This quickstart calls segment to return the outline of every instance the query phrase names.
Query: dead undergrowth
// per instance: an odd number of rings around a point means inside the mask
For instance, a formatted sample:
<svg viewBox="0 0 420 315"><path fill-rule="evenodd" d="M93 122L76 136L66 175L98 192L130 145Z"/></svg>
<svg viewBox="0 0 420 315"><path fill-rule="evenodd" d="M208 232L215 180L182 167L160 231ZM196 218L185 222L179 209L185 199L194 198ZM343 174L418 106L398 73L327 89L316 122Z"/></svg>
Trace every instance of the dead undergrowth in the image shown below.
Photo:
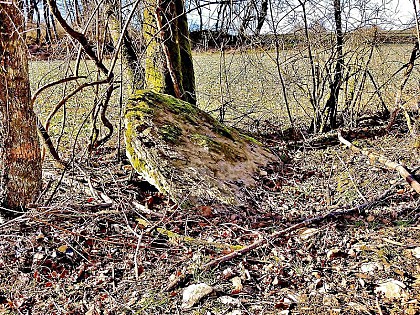
<svg viewBox="0 0 420 315"><path fill-rule="evenodd" d="M175 205L132 172L126 161L117 162L111 147L97 152L88 165L75 165L65 173L55 169L45 169L45 189L38 206L24 214L1 224L0 249L0 314L293 314L418 314L420 299L420 257L419 198L397 174L378 165L370 165L366 157L354 154L342 146L334 145L319 149L301 143L289 151L279 150L287 144L272 136L269 141L285 163L284 167L260 170L258 187L248 193L247 207L229 208L214 204L193 205L188 203ZM387 195L360 213L339 217L297 230L267 243L246 254L207 270L201 267L210 261L305 219L365 203L382 195L386 190ZM410 148L411 144L406 132L396 128L386 135L356 141L359 147L370 147L396 161L402 161L412 170L418 167L418 156ZM207 283L214 290L189 309L182 306L182 291L191 284Z"/></svg>

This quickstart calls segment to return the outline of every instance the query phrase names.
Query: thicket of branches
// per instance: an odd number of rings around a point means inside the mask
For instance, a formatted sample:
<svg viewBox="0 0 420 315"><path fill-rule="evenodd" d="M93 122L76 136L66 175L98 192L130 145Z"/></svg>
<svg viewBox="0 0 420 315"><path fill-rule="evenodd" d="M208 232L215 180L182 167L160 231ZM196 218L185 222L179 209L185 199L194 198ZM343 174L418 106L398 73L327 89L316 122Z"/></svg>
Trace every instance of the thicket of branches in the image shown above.
<svg viewBox="0 0 420 315"><path fill-rule="evenodd" d="M212 1L193 0L186 3L184 12L189 18L193 46L198 50L209 50L219 54L216 88L208 91L203 85L198 87L198 105L204 107L212 102L210 108L222 122L244 128L257 129L267 121L273 123L280 121L284 129L289 128L295 133L303 132L318 133L344 126L357 126L366 114L374 112L381 118L388 118L391 112L409 103L415 103L416 87L409 78L418 54L417 46L412 47L417 37L414 19L410 25L403 25L394 19L395 9L385 3L334 0L325 2L264 0ZM59 161L58 147L63 140L66 127L72 120L65 105L85 90L93 91L95 95L88 115L84 116L83 124L90 124L89 151L97 148L117 134L121 139L121 121L123 102L130 84L137 82L136 88L142 88L145 52L149 44L142 36L144 24L144 10L148 3L143 1L130 2L106 0L101 1L79 0L57 2L53 0L46 1L27 0L23 8L27 18L29 47L35 58L66 61L64 74L58 81L44 78L33 98L35 104L40 95L48 95L48 90L60 91L61 95L52 106L41 108L40 128L53 156ZM249 95L252 100L239 99L232 86L244 84L237 79L253 76L257 67L263 89L274 89L271 103L262 96ZM394 53L392 64L380 64ZM96 65L95 70L85 62L91 58ZM55 128L53 140L49 138L50 128ZM162 29L175 20L163 21ZM408 94L402 92L410 87ZM418 10L413 5L413 14ZM231 71L235 67L238 72Z"/></svg>

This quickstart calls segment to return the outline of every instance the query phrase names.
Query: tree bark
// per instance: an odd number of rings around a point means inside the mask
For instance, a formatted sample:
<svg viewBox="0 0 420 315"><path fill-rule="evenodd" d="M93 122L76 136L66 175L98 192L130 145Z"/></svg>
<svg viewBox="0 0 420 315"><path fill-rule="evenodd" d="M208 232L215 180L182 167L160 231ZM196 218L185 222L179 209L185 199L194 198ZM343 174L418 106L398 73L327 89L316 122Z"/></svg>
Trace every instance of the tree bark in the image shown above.
<svg viewBox="0 0 420 315"><path fill-rule="evenodd" d="M337 113L339 93L342 80L344 63L343 49L344 41L344 36L342 28L341 9L341 0L334 0L334 12L336 31L336 53L337 57L334 74L333 81L330 86L330 95L325 106L327 110L329 123L329 127L332 129L336 128Z"/></svg>
<svg viewBox="0 0 420 315"><path fill-rule="evenodd" d="M121 56L125 72L130 82L132 90L140 89L144 89L144 69L139 59L138 59L132 39L126 30L123 35L123 42L121 48ZM107 7L108 22L108 26L113 43L115 48L117 46L122 28L121 22L118 16L119 15L118 8L111 0L106 0L105 4Z"/></svg>
<svg viewBox="0 0 420 315"><path fill-rule="evenodd" d="M49 12L49 7L46 0L43 0L43 4L44 20L46 28L45 31L45 41L47 44L51 44L52 42L52 38L51 27L49 17L50 13Z"/></svg>
<svg viewBox="0 0 420 315"><path fill-rule="evenodd" d="M0 7L0 54L0 164L0 205L14 209L25 208L37 198L41 185L41 163L39 142L37 136L35 115L30 104L30 89L29 85L27 51L23 36L24 32L24 19L21 11L16 2L12 1L11 3L3 3Z"/></svg>
<svg viewBox="0 0 420 315"><path fill-rule="evenodd" d="M257 20L257 24L255 32L256 35L260 35L261 31L262 28L266 19L268 12L268 0L262 0L261 5L260 11L258 14Z"/></svg>
<svg viewBox="0 0 420 315"><path fill-rule="evenodd" d="M41 42L41 30L40 23L41 17L40 19L40 14L38 6L38 1L36 0L29 0L31 1L31 5L33 5L33 8L36 15L36 25L37 23L36 32L36 39L35 43L39 45Z"/></svg>
<svg viewBox="0 0 420 315"><path fill-rule="evenodd" d="M157 5L151 2L147 3L144 12L144 26L143 30L145 42L147 46L146 53L145 82L146 89L150 89L156 92L168 94L188 102L192 104L196 104L195 88L195 82L187 20L184 10L184 0L160 0Z"/></svg>

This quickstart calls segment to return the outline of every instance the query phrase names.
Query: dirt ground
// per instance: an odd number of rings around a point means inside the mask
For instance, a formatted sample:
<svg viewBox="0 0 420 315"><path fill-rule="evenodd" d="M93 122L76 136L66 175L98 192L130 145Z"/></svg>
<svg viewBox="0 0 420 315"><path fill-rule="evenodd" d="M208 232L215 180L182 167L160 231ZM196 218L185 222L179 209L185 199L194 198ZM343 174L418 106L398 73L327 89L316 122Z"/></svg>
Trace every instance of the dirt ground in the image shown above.
<svg viewBox="0 0 420 315"><path fill-rule="evenodd" d="M114 148L103 148L92 157L89 165L78 165L76 160L72 169L65 173L49 166L44 169L44 192L37 206L28 212L0 224L0 314L244 314L420 314L420 254L419 197L395 171L388 170L379 164L371 164L366 157L353 153L341 145L330 145L314 148L303 143L286 150L286 142L274 134L264 139L283 160L285 164L259 171L257 187L247 192L246 206L231 208L213 204L175 205L133 172L127 161L117 162ZM397 128L385 136L354 141L359 147L369 147L395 161L401 161L414 173L419 164L406 131ZM367 205L364 209L342 216L338 216L290 232L275 239L268 236L304 220L334 211L339 212L360 205ZM213 260L262 239L267 240L253 250L206 270L202 266ZM208 284L211 290L189 308L182 300L185 289L200 283Z"/></svg>

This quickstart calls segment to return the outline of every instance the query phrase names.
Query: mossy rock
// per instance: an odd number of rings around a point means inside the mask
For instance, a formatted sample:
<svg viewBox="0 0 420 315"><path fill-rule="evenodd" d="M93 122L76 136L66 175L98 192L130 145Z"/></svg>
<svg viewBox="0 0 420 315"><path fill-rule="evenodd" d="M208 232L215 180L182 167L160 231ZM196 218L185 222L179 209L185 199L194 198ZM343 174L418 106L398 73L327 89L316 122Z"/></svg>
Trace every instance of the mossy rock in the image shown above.
<svg viewBox="0 0 420 315"><path fill-rule="evenodd" d="M135 169L160 191L169 195L177 202L181 203L186 201L197 203L213 201L225 204L234 205L242 204L244 200L243 192L245 187L251 187L255 185L254 177L258 170L270 163L280 163L276 157L256 140L220 123L209 115L195 106L165 94L158 93L148 90L137 90L129 101L125 114L126 140L126 149L128 158Z"/></svg>

